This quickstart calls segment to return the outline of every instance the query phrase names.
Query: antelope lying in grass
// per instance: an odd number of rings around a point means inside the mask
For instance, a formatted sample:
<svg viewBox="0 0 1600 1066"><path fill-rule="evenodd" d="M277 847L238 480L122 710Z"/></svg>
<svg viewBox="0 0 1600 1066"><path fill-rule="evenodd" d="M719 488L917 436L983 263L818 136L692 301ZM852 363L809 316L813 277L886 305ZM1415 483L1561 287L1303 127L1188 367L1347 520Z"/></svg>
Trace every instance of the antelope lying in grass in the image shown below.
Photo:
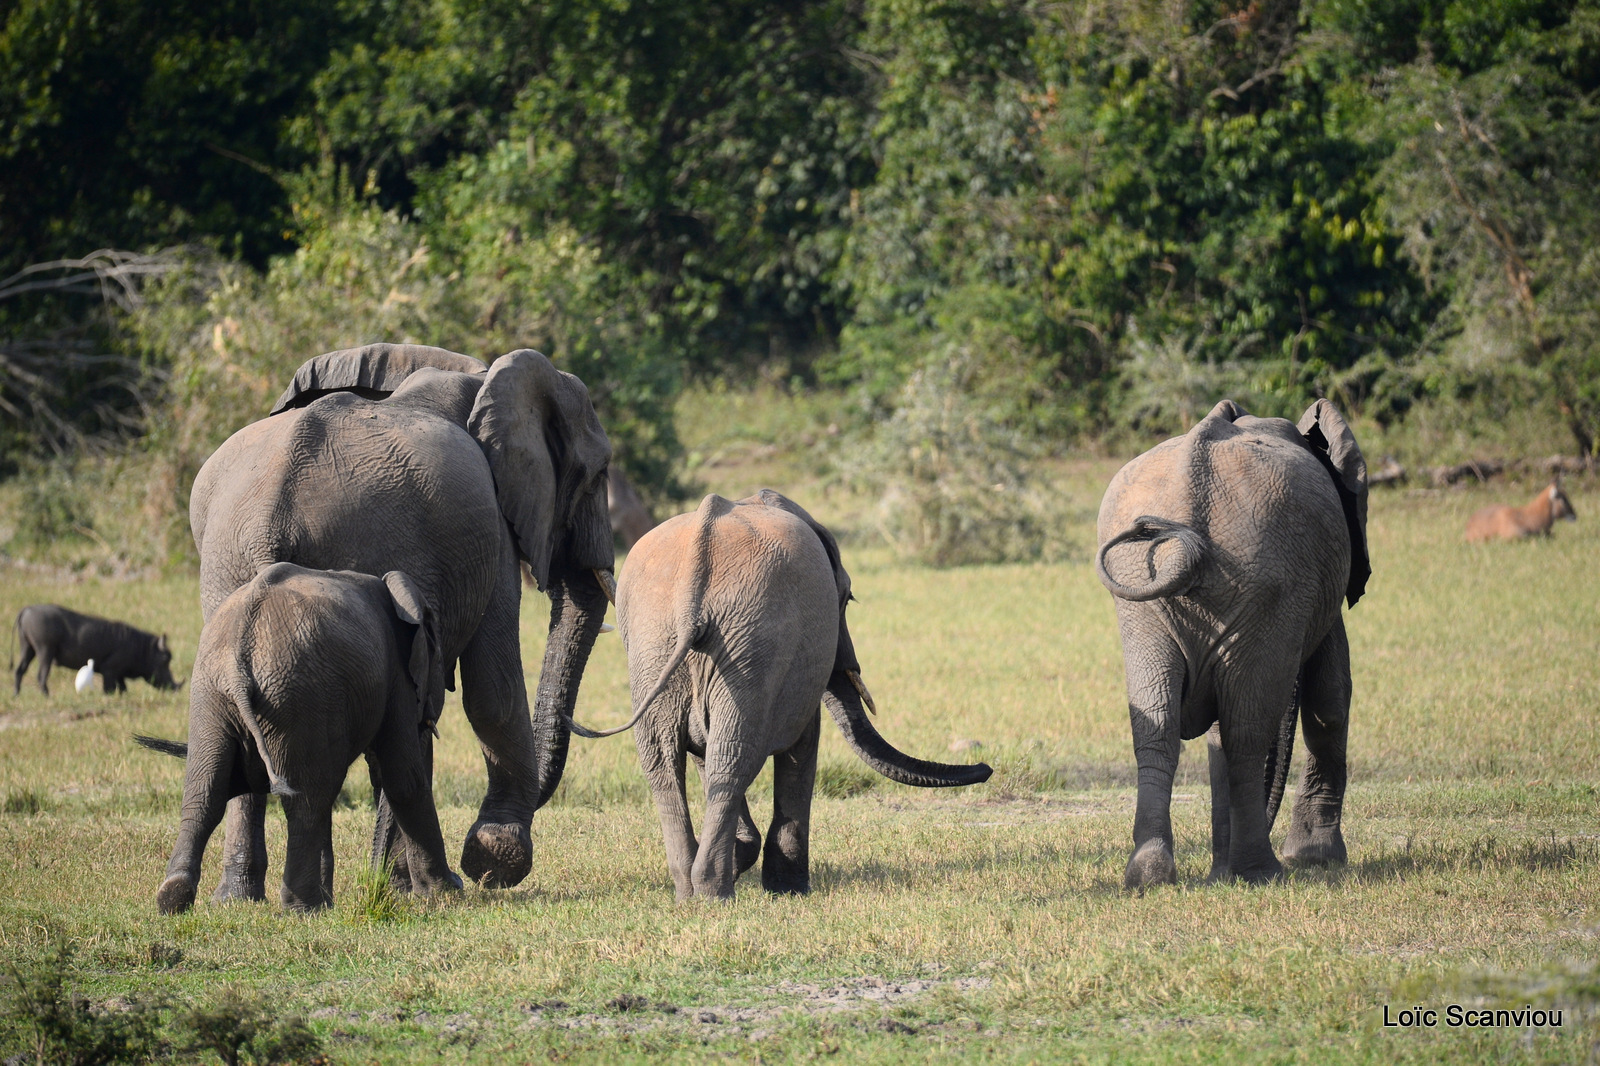
<svg viewBox="0 0 1600 1066"><path fill-rule="evenodd" d="M1522 508L1502 505L1481 509L1470 517L1467 526L1467 540L1471 543L1495 539L1512 540L1528 537L1548 535L1557 519L1576 520L1576 514L1561 486L1559 473L1555 480L1537 495L1533 501Z"/></svg>

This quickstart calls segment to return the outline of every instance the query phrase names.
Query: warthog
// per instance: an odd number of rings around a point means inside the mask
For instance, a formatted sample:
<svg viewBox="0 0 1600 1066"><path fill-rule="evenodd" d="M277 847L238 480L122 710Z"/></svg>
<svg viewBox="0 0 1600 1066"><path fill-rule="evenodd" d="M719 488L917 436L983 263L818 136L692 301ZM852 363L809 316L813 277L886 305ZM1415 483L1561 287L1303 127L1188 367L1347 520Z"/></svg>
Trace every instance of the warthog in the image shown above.
<svg viewBox="0 0 1600 1066"><path fill-rule="evenodd" d="M23 608L15 620L21 658L15 669L14 694L20 693L22 678L36 655L39 659L38 682L41 691L48 696L48 676L54 664L76 669L93 660L107 694L126 691L126 678L143 678L159 689L177 690L183 683L174 681L170 670L171 654L166 635L158 636L122 623L69 610L58 605L34 605Z"/></svg>

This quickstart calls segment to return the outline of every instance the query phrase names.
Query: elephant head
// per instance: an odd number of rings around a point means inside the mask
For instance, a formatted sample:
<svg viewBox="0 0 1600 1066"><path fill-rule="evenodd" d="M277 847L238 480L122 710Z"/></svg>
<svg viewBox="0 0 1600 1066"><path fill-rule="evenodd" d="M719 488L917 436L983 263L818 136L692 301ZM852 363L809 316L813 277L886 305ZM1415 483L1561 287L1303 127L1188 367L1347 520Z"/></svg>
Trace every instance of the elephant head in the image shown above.
<svg viewBox="0 0 1600 1066"><path fill-rule="evenodd" d="M1319 398L1306 411L1297 423L1297 428L1312 451L1330 472L1344 512L1351 545L1351 559L1346 595L1347 604L1353 607L1363 594L1371 571L1366 538L1368 499L1367 467L1354 435L1341 414L1329 400Z"/></svg>

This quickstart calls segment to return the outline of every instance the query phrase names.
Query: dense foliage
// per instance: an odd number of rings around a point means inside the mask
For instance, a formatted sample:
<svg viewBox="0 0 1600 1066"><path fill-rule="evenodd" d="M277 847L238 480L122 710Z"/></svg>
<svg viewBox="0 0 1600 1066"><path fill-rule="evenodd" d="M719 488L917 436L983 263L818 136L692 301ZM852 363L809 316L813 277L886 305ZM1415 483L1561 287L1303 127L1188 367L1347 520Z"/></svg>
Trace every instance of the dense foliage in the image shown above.
<svg viewBox="0 0 1600 1066"><path fill-rule="evenodd" d="M667 413L685 377L752 373L847 386L869 420L927 400L929 381L959 381L969 413L1037 443L1124 427L1140 435L1176 429L1227 392L1262 412L1289 413L1317 394L1391 424L1420 404L1456 403L1467 418L1533 410L1564 420L1576 448L1592 453L1600 423L1600 241L1600 4L1593 0L1218 0L1030 3L1019 0L354 0L211 4L18 0L0 9L0 274L106 247L175 251L158 282L102 320L94 293L36 290L0 304L0 465L65 440L62 424L101 434L138 415L166 459L174 492L219 438L253 415L304 356L377 338L425 340L482 355L536 345L590 382L626 466L656 491L673 492L678 450ZM77 378L48 394L28 384L58 351L78 357ZM150 403L170 405L171 418L142 418Z"/></svg>

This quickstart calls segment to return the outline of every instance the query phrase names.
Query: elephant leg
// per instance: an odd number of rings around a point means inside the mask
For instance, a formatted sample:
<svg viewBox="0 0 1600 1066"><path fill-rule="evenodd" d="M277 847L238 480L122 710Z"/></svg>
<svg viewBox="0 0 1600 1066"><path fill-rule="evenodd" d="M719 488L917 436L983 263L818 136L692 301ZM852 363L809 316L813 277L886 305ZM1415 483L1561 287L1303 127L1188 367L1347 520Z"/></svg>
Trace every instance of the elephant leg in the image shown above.
<svg viewBox="0 0 1600 1066"><path fill-rule="evenodd" d="M774 809L763 860L762 885L769 892L781 894L807 894L810 890L809 865L809 824L815 778L820 725L820 709L815 709L808 727L792 747L774 757Z"/></svg>
<svg viewBox="0 0 1600 1066"><path fill-rule="evenodd" d="M247 793L228 800L224 830L222 877L212 899L216 902L239 900L258 901L266 899L265 886L268 864L265 836L266 793Z"/></svg>
<svg viewBox="0 0 1600 1066"><path fill-rule="evenodd" d="M331 819L334 796L320 792L315 794L302 793L281 797L287 824L287 845L281 899L285 910L303 912L332 907L332 856Z"/></svg>
<svg viewBox="0 0 1600 1066"><path fill-rule="evenodd" d="M389 885L397 893L409 893L414 890L410 862L410 848L407 838L394 814L393 808L384 788L382 768L375 753L368 751L366 758L374 798L375 814L371 856L371 865L374 870L382 870L387 864ZM428 778L431 783L431 737L425 737L424 741L428 754Z"/></svg>
<svg viewBox="0 0 1600 1066"><path fill-rule="evenodd" d="M741 875L753 867L761 855L762 837L749 811L747 795L742 801L736 837L735 856L737 872ZM704 758L691 754L699 774L704 779Z"/></svg>
<svg viewBox="0 0 1600 1066"><path fill-rule="evenodd" d="M204 851L212 834L223 818L227 805L226 787L233 769L235 746L228 738L215 735L198 737L192 735L188 752L180 827L164 880L157 893L157 904L163 915L188 911L196 896Z"/></svg>
<svg viewBox="0 0 1600 1066"><path fill-rule="evenodd" d="M381 768L385 797L393 813L393 820L403 833L408 853L408 880L413 890L426 893L460 889L463 883L449 868L431 788L431 779L421 740L413 730L403 726L395 729L383 728L374 746L376 759Z"/></svg>
<svg viewBox="0 0 1600 1066"><path fill-rule="evenodd" d="M1167 633L1132 633L1124 626L1124 649L1138 649L1125 655L1131 728L1138 771L1138 793L1133 835L1135 848L1125 870L1125 888L1135 891L1156 884L1177 882L1170 809L1173 781L1181 750L1180 719L1185 660Z"/></svg>
<svg viewBox="0 0 1600 1066"><path fill-rule="evenodd" d="M668 690L659 696L652 716L659 715L635 733L636 745L661 824L668 866L674 885L676 899L681 903L693 896L692 872L699 851L687 802L685 787L686 761L680 726L688 700ZM701 771L704 777L703 763L697 758Z"/></svg>
<svg viewBox="0 0 1600 1066"><path fill-rule="evenodd" d="M1262 883L1282 876L1282 867L1272 850L1266 818L1266 769L1269 749L1277 742L1283 711L1291 697L1295 680L1293 675L1261 685L1258 680L1272 675L1264 664L1255 668L1245 667L1237 671L1238 676L1250 679L1248 690L1222 693L1221 744L1225 756L1229 801L1229 868L1231 875L1252 883Z"/></svg>
<svg viewBox="0 0 1600 1066"><path fill-rule="evenodd" d="M1229 862L1231 807L1226 755L1223 751L1219 723L1214 723L1206 735L1211 796L1212 844L1213 863L1207 882L1226 881L1232 879Z"/></svg>
<svg viewBox="0 0 1600 1066"><path fill-rule="evenodd" d="M732 900L737 879L737 837L741 811L746 811L745 800L747 790L766 760L766 752L741 741L727 726L727 722L759 720L763 716L742 714L731 694L711 695L711 735L707 739L704 773L706 799L705 828L692 869L691 879L695 896Z"/></svg>
<svg viewBox="0 0 1600 1066"><path fill-rule="evenodd" d="M519 642L520 588L517 569L508 563L501 574L479 627L459 659L464 711L480 743L487 767L488 787L477 818L463 844L461 866L464 876L489 888L508 887L521 883L531 869L531 821L538 802L539 782L535 742L528 705Z"/></svg>
<svg viewBox="0 0 1600 1066"><path fill-rule="evenodd" d="M1304 666L1301 721L1307 755L1284 848L1284 858L1293 864L1316 865L1346 862L1347 856L1341 828L1343 800L1347 781L1346 751L1349 708L1352 690L1347 638L1341 618Z"/></svg>
<svg viewBox="0 0 1600 1066"><path fill-rule="evenodd" d="M23 680L28 669L35 657L35 651L31 643L25 640L21 644L21 652L20 661L15 669L14 678L14 696L19 696Z"/></svg>

